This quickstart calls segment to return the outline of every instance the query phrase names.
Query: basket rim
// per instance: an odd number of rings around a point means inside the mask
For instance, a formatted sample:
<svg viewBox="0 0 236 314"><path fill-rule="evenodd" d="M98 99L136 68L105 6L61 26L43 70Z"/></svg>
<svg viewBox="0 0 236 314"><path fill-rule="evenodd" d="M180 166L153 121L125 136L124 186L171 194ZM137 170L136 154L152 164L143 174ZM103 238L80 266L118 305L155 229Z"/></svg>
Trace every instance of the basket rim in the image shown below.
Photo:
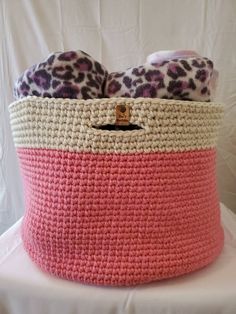
<svg viewBox="0 0 236 314"><path fill-rule="evenodd" d="M28 96L12 102L8 107L8 110L24 102L29 101L37 103L38 102L50 104L51 103L64 103L64 105L71 104L83 105L100 104L100 105L105 104L125 104L123 103L130 104L145 104L149 105L152 104L170 106L176 105L181 106L183 105L193 107L207 107L224 108L224 104L220 102L205 102L185 100L166 99L156 98L146 98L142 97L134 98L119 97L105 98L97 98L84 100L84 99L57 98L40 97L33 96Z"/></svg>

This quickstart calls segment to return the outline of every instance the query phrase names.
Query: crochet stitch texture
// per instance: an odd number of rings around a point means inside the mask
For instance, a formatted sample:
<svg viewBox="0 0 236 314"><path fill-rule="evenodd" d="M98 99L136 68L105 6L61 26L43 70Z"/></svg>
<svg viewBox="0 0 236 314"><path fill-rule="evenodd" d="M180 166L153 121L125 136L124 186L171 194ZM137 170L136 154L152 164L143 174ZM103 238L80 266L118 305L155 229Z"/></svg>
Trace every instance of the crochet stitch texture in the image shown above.
<svg viewBox="0 0 236 314"><path fill-rule="evenodd" d="M88 100L49 99L45 98L27 97L10 105L11 126L21 168L24 184L26 211L22 228L22 236L25 248L34 262L43 270L59 277L87 283L103 285L133 285L176 276L194 271L212 262L219 254L223 245L223 232L220 222L219 204L216 185L215 148L218 130L223 110L221 105L210 103L153 99L129 99L119 98ZM139 125L143 129L128 131L112 131L96 129L97 126L115 123L115 108L116 104L125 104L130 106L131 123Z"/></svg>

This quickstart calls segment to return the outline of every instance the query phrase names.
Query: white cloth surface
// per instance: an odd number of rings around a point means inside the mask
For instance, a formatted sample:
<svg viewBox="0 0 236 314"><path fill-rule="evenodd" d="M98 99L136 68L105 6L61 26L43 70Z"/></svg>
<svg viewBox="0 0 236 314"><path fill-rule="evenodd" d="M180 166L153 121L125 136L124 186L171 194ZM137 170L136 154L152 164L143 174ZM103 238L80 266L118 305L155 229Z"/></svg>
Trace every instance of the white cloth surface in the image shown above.
<svg viewBox="0 0 236 314"><path fill-rule="evenodd" d="M222 204L221 209L222 220L225 232L225 245L222 253L214 263L201 270L194 273L177 278L129 288L114 288L90 286L58 279L41 272L30 260L23 248L20 233L21 219L0 238L0 314L236 314L236 216Z"/></svg>
<svg viewBox="0 0 236 314"><path fill-rule="evenodd" d="M236 84L236 0L230 0L225 1L219 0L198 1L192 0L63 0L0 0L0 173L0 234L22 216L24 208L21 182L18 165L9 125L8 105L13 99L12 95L13 83L23 70L44 59L51 52L78 49L84 50L106 66L109 71L115 71L141 64L145 61L148 54L158 50L188 49L195 50L200 54L213 60L219 72L219 85L217 99L225 103L226 113L218 144L218 175L221 200L231 209L236 211L236 123Z"/></svg>

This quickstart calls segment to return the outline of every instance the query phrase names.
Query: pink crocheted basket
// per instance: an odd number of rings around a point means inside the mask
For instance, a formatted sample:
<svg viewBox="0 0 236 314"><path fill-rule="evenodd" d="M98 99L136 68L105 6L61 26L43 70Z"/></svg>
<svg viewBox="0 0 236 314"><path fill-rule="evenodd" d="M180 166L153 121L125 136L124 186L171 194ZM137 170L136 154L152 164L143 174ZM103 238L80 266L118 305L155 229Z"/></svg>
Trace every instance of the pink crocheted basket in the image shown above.
<svg viewBox="0 0 236 314"><path fill-rule="evenodd" d="M217 194L215 160L216 155L215 144L223 110L221 105L213 103L152 99L128 99L122 98L87 100L52 99L33 97L28 97L9 105L13 136L20 162L24 185L26 212L23 220L22 235L25 248L32 259L40 268L51 274L64 278L81 282L102 285L133 285L176 276L194 271L212 262L219 254L223 245L223 231L220 224L219 202ZM116 105L123 105L129 109L129 123L139 126L139 129L120 130L106 129L105 125L113 125L117 118Z"/></svg>

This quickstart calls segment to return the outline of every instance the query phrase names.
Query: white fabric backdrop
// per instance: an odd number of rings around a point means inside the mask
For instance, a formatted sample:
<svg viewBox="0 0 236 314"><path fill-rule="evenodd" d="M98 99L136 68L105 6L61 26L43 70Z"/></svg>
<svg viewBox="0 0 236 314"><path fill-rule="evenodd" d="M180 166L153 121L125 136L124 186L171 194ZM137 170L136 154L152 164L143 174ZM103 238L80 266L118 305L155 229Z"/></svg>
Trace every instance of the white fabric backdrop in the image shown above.
<svg viewBox="0 0 236 314"><path fill-rule="evenodd" d="M226 114L219 141L218 168L219 186L221 200L230 208L236 211L236 130L235 126L236 112L236 8L236 0L164 0L25 0L0 0L0 233L13 223L22 215L24 206L18 164L9 127L8 104L13 100L12 95L13 82L22 71L33 64L42 60L51 52L78 49L84 50L100 61L111 71L141 64L149 53L159 50L178 49L193 49L203 55L212 59L220 73L220 81L216 100L226 103Z"/></svg>

